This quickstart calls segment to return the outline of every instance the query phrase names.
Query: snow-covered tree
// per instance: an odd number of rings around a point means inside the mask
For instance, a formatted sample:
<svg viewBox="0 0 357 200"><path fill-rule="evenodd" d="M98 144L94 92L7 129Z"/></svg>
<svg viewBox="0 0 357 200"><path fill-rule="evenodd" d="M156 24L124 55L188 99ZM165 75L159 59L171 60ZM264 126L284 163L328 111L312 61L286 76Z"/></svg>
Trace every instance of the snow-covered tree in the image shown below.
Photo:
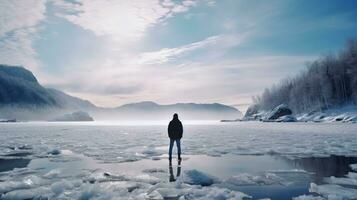
<svg viewBox="0 0 357 200"><path fill-rule="evenodd" d="M297 113L324 109L348 103L352 103L357 104L357 40L351 38L347 43L345 48L340 53L335 55L331 54L325 55L319 59L307 65L307 69L303 72L295 77L290 79L285 79L278 84L266 89L260 96L254 97L254 103L258 105L261 109L268 110L273 108L283 103L288 105L293 111Z"/></svg>

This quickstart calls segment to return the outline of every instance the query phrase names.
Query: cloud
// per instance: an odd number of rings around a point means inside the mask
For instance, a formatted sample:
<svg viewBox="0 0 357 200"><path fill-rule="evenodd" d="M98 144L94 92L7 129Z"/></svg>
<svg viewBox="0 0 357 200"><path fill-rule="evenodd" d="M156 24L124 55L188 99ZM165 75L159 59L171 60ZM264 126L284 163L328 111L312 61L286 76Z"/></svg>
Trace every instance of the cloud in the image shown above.
<svg viewBox="0 0 357 200"><path fill-rule="evenodd" d="M2 0L0 3L0 38L4 37L6 33L16 30L33 27L37 25L39 21L43 20L45 16L44 15L46 9L44 0L19 0L15 1L9 0Z"/></svg>
<svg viewBox="0 0 357 200"><path fill-rule="evenodd" d="M172 48L166 48L151 52L144 52L138 55L128 55L124 57L114 55L84 64L85 68L79 71L74 71L61 77L56 84L56 79L50 79L56 88L60 88L74 95L89 99L100 106L114 106L123 103L146 100L154 100L162 103L183 102L218 102L230 104L249 102L250 97L257 94L265 87L277 82L282 78L294 74L304 67L305 62L313 59L315 57L307 56L271 55L267 56L252 55L248 56L225 57L224 51L229 53L231 49L244 44L247 38L244 34L222 34L205 38L200 41Z"/></svg>
<svg viewBox="0 0 357 200"><path fill-rule="evenodd" d="M244 35L234 34L236 35L220 35L212 36L200 41L174 48L164 48L158 51L150 52L146 52L141 54L137 62L140 64L162 64L170 61L176 58L184 55L196 50L201 50L209 48L213 49L214 51L218 51L239 45L238 44L243 41Z"/></svg>
<svg viewBox="0 0 357 200"><path fill-rule="evenodd" d="M36 52L32 46L33 42L37 35L38 26L41 21L45 19L46 5L44 0L20 0L16 1L8 0L0 1L0 63L14 65L22 65L30 68L34 70L38 68L39 62L36 58Z"/></svg>
<svg viewBox="0 0 357 200"><path fill-rule="evenodd" d="M83 80L72 81L68 81L69 79L66 79L66 82L60 82L62 81L55 82L51 84L46 84L46 87L53 88L59 88L63 89L72 93L90 93L100 95L109 95L107 96L116 95L129 95L137 92L141 90L143 86L136 84L138 85L132 84L126 84L118 83L111 81L109 81L104 84L88 84L89 80L88 82L83 79ZM91 77L90 73L88 77ZM73 78L75 77L71 77L69 78Z"/></svg>
<svg viewBox="0 0 357 200"><path fill-rule="evenodd" d="M247 99L261 92L262 88L278 82L283 78L293 75L305 67L305 62L315 59L315 56L287 56L271 55L269 56L254 56L247 58L235 58L228 60L218 59L214 61L188 63L182 67L166 71L160 68L163 72L158 76L153 79L148 79L154 87L154 91L157 93L158 101L165 102L171 102L174 96L176 102L188 102L193 99L197 102L220 102L229 104L233 104L241 102L247 103Z"/></svg>
<svg viewBox="0 0 357 200"><path fill-rule="evenodd" d="M185 12L191 7L195 5L195 2L191 0L185 0L180 3L177 3L170 0L161 1L153 0L132 0L128 1L106 0L81 0L77 2L70 2L62 0L54 1L54 5L59 8L57 15L64 18L73 23L93 32L99 36L108 36L114 39L115 41L124 43L127 42L135 41L143 37L148 28L152 27L158 23L172 16L176 13Z"/></svg>
<svg viewBox="0 0 357 200"><path fill-rule="evenodd" d="M36 57L36 51L32 47L32 38L35 37L34 34L37 31L33 28L25 28L14 31L8 36L6 38L0 39L0 63L12 65L25 66L35 71L38 67L38 60L34 57Z"/></svg>

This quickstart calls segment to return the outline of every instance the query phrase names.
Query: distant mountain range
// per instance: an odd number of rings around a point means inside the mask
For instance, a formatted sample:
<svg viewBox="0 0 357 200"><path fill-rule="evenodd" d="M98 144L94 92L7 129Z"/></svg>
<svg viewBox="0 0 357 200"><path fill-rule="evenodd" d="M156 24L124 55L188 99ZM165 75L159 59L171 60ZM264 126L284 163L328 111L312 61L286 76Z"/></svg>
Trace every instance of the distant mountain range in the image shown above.
<svg viewBox="0 0 357 200"><path fill-rule="evenodd" d="M180 103L168 105L160 105L154 102L146 101L136 103L126 104L119 107L111 108L101 108L86 100L71 96L59 90L43 87L38 81L32 72L22 67L4 65L0 65L0 118L14 118L31 120L32 119L46 119L69 112L81 110L88 112L96 119L119 119L123 120L142 119L166 119L176 112L181 116L191 119L226 119L237 118L241 116L241 112L233 107L216 103L210 104Z"/></svg>
<svg viewBox="0 0 357 200"><path fill-rule="evenodd" d="M14 66L0 65L0 106L27 107L54 108L77 109L82 109L95 108L96 106L89 101L74 97L66 94L58 90L45 88L41 86L36 78L32 72L21 67Z"/></svg>
<svg viewBox="0 0 357 200"><path fill-rule="evenodd" d="M217 103L209 104L185 103L180 103L165 105L161 105L151 101L143 101L143 102L127 104L113 109L118 113L122 116L126 116L130 118L137 116L147 119L165 119L170 118L173 113L177 113L187 119L235 119L241 116L241 112L237 109L233 107Z"/></svg>

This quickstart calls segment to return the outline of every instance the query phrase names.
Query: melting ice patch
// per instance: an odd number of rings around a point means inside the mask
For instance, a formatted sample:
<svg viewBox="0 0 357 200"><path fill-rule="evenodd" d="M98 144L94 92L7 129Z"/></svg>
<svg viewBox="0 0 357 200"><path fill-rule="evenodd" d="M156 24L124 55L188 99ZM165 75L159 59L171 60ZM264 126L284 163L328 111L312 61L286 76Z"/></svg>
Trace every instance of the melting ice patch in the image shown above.
<svg viewBox="0 0 357 200"><path fill-rule="evenodd" d="M183 179L185 183L187 183L193 185L209 186L213 184L218 182L218 178L215 177L200 171L194 169L192 170L188 170L184 171Z"/></svg>

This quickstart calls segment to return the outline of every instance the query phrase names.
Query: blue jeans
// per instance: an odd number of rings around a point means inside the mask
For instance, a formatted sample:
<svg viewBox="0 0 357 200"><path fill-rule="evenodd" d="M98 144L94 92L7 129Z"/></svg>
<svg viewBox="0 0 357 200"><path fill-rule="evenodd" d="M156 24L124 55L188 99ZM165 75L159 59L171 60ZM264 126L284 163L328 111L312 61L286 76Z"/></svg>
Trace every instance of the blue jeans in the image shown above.
<svg viewBox="0 0 357 200"><path fill-rule="evenodd" d="M176 143L178 155L178 158L181 158L181 150L180 139L170 139L169 154L169 158L171 161L172 155L172 151L174 144L175 141Z"/></svg>

